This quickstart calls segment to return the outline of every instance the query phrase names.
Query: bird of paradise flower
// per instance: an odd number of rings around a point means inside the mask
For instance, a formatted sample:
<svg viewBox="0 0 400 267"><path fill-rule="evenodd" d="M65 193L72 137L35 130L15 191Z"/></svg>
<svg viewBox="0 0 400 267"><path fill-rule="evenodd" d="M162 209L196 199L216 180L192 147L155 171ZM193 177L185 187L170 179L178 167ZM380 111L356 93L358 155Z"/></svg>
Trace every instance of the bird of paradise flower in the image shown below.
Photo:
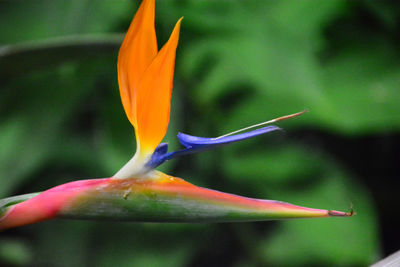
<svg viewBox="0 0 400 267"><path fill-rule="evenodd" d="M178 21L167 43L158 51L154 24L155 0L143 0L129 28L119 52L118 61L118 79L121 98L127 116L135 130L137 150L132 159L112 177L108 178L75 181L55 187L43 192L7 198L0 201L0 230L20 226L54 218L61 218L147 222L185 222L190 223L217 222L259 221L276 219L341 216L351 216L353 212L348 213L339 211L307 208L279 201L254 199L208 189L196 186L181 179L160 172L154 169L167 160L187 154L199 152L278 130L277 126L268 126L245 132L254 126L215 138L205 138L179 133L178 138L184 149L168 153L168 145L161 142L166 133L170 116L170 103L173 81L175 57L182 17ZM278 118L255 126L259 126L297 116L304 112L294 114Z"/></svg>

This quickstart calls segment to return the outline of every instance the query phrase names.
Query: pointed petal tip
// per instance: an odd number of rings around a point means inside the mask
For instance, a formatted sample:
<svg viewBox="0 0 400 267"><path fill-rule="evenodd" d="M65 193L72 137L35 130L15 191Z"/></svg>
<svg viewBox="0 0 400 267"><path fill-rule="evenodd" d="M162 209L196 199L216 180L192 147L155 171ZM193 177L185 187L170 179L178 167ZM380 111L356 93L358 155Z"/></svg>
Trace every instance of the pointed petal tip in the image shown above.
<svg viewBox="0 0 400 267"><path fill-rule="evenodd" d="M184 17L182 16L177 22L175 26L175 27L178 32L180 29L181 23Z"/></svg>
<svg viewBox="0 0 400 267"><path fill-rule="evenodd" d="M176 23L170 37L170 39L174 39L172 37L179 39L179 35L180 31L181 23L184 17L182 16Z"/></svg>
<svg viewBox="0 0 400 267"><path fill-rule="evenodd" d="M329 210L328 213L329 216L338 217L350 217L354 215L355 215L354 209L353 208L353 204L351 204L350 207L350 211L348 212L344 212L333 210Z"/></svg>
<svg viewBox="0 0 400 267"><path fill-rule="evenodd" d="M173 30L167 43L172 39L177 38L179 38L179 34L181 25L181 23L184 17L182 16L176 23ZM172 38L173 37L175 38Z"/></svg>

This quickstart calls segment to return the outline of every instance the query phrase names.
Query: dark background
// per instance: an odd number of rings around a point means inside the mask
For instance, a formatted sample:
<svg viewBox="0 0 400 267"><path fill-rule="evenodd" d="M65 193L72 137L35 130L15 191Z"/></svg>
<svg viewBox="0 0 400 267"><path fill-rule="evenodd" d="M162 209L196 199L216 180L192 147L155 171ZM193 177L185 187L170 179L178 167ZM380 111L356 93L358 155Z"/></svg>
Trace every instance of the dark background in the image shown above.
<svg viewBox="0 0 400 267"><path fill-rule="evenodd" d="M200 225L116 223L77 221L52 221L10 230L0 234L0 265L13 266L357 266L366 266L398 250L400 246L398 181L400 150L400 45L399 32L400 5L395 1L175 1L159 0L156 4L156 25L159 47L164 44L179 17L184 16L177 56L170 126L166 138L173 150L179 148L176 138L178 131L200 136L218 136L242 127L309 108L310 112L298 118L278 124L286 130L233 145L168 162L160 169L198 185L251 197L274 199L317 208L347 210L352 202L357 213L355 217L249 223ZM119 97L116 68L117 52L139 2L125 0L1 1L0 5L0 198L25 193L41 191L59 184L79 179L112 176L135 152L135 140L133 130L125 116Z"/></svg>

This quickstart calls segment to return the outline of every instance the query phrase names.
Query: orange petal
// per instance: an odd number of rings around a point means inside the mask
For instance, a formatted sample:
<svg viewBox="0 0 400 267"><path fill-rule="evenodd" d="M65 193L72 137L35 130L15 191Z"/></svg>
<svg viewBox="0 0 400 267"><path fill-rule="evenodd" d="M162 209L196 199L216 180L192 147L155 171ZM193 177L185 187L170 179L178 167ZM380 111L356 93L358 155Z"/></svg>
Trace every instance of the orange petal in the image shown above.
<svg viewBox="0 0 400 267"><path fill-rule="evenodd" d="M158 51L154 22L155 5L154 0L143 0L131 24L120 49L118 59L118 79L121 97L124 108L128 118L133 126L137 129L137 112L136 112L138 85L145 71L155 57Z"/></svg>
<svg viewBox="0 0 400 267"><path fill-rule="evenodd" d="M176 24L170 38L154 59L149 67L145 72L143 77L139 85L137 93L137 137L140 142L141 153L152 153L156 147L162 140L166 133L170 116L170 102L172 90L176 50L179 38L179 31L182 17Z"/></svg>

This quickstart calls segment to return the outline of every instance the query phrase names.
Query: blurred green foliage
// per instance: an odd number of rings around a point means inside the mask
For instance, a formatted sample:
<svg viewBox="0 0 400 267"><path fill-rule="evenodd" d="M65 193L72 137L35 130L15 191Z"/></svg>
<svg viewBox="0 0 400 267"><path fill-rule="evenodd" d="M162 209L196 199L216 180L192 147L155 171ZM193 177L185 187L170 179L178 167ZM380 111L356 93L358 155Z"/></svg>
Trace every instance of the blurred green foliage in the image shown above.
<svg viewBox="0 0 400 267"><path fill-rule="evenodd" d="M353 202L357 213L355 217L275 222L201 225L149 224L60 221L46 222L0 233L0 264L12 266L320 266L366 266L381 257L381 242L374 202L361 176L323 145L327 133L337 138L363 136L398 132L400 128L400 60L398 32L400 9L396 4L388 2L310 1L227 1L157 1L156 26L160 47L166 41L175 22L181 16L185 16L177 58L170 126L166 138L172 149L179 149L175 136L180 131L200 136L217 136L248 125L308 108L310 112L301 117L280 124L287 132L273 134L198 155L194 155L166 163L162 170L202 186L253 197L276 199L310 207L344 210ZM134 134L120 103L117 81L116 62L119 45L139 2L126 0L4 1L0 3L0 136L0 197L39 191L77 179L112 176L135 152ZM316 131L325 135L307 135Z"/></svg>

